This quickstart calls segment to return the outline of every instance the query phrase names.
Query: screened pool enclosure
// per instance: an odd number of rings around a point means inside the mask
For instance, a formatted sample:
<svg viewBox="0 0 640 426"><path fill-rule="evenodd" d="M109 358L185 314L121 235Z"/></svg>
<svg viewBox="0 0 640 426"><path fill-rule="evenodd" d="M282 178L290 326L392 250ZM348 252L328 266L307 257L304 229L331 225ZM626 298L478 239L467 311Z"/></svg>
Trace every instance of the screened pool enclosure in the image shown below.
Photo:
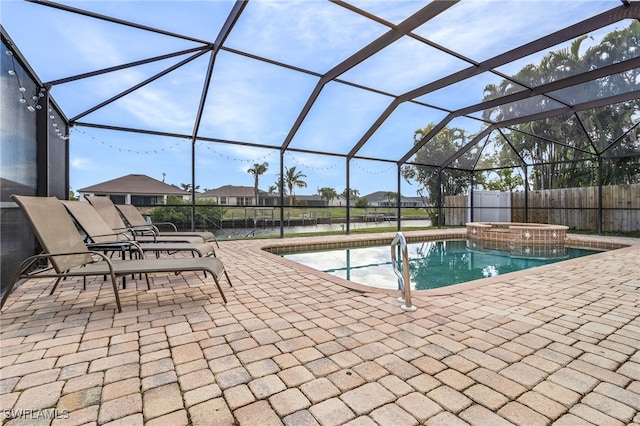
<svg viewBox="0 0 640 426"><path fill-rule="evenodd" d="M194 200L204 189L233 185L261 186L250 205L265 206L268 198L277 218L285 218L290 207L304 204L295 195L328 193L325 205L342 193L346 233L361 214L356 206L372 211L363 196L379 192L386 194L386 215L396 218L400 230L408 199L436 224L447 225L468 208L474 190L498 190L512 193L511 217L520 221L549 221L596 230L640 230L640 128L640 2L631 1L370 1L217 1L18 1L2 3L2 271L34 249L28 229L9 198L11 193L68 196L69 191L118 176L114 170L147 174L190 189ZM268 171L251 175L247 170L264 163ZM280 235L284 234L285 220L279 220Z"/></svg>

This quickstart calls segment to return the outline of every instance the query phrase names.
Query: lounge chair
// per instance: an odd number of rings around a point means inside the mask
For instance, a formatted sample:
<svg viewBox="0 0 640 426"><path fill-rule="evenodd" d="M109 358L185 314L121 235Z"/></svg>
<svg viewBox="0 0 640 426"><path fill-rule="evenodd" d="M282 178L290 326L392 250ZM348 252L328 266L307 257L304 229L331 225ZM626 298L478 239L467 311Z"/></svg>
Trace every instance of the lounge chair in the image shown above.
<svg viewBox="0 0 640 426"><path fill-rule="evenodd" d="M201 256L216 255L213 246L209 243L192 243L170 242L150 243L134 241L129 233L114 233L104 219L91 204L85 202L61 200L62 203L73 218L86 235L85 243L92 249L99 250L109 250L112 248L123 250L127 244L134 244L136 248L144 252L152 252L156 253L156 258L162 252L168 252L166 253L188 251L195 255Z"/></svg>
<svg viewBox="0 0 640 426"><path fill-rule="evenodd" d="M212 232L204 231L191 232L187 231L178 231L174 223L166 222L156 224L147 222L144 217L134 205L128 204L121 205L117 203L115 206L125 220L134 231L143 235L148 234L159 236L197 236L201 237L208 242L215 242L219 248L215 235ZM168 225L174 229L171 231L163 231L159 230L158 225Z"/></svg>
<svg viewBox="0 0 640 426"><path fill-rule="evenodd" d="M203 271L210 272L225 304L227 300L218 281L224 273L230 285L232 285L221 261L214 257L172 258L121 260L113 260L103 253L89 250L82 237L62 203L55 197L36 197L11 195L11 197L24 212L43 250L42 254L29 257L21 263L18 270L10 282L0 303L0 309L3 307L16 282L21 279L52 277L57 278L50 295L64 277L110 276L118 312L122 312L116 277L132 274L145 274L148 288L151 289L147 274L152 273L180 273L190 271ZM51 267L30 272L33 266L44 260L49 262Z"/></svg>
<svg viewBox="0 0 640 426"><path fill-rule="evenodd" d="M120 213L113 203L108 197L96 196L84 196L87 200L98 212L112 229L114 233L129 232L136 241L143 242L167 242L198 243L206 242L203 237L194 235L173 235L169 236L151 235L141 235L125 223Z"/></svg>

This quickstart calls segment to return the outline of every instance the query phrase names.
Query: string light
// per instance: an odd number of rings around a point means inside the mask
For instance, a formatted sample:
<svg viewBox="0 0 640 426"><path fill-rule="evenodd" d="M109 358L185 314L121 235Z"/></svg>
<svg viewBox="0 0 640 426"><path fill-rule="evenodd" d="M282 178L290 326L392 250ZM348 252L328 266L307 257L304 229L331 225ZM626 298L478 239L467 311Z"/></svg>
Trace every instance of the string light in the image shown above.
<svg viewBox="0 0 640 426"><path fill-rule="evenodd" d="M322 167L307 164L307 163L301 161L290 153L287 153L287 155L292 161L296 163L297 166L301 166L307 169L310 169L314 171L321 172L330 170L334 169L339 166L337 165L339 164L335 163Z"/></svg>
<svg viewBox="0 0 640 426"><path fill-rule="evenodd" d="M99 143L105 147L111 149L116 150L116 149L120 152L125 152L133 154L142 155L158 155L165 152L169 152L173 151L179 147L172 145L168 147L149 150L138 150L120 147L116 146L109 142L105 142L104 140L98 140L95 136L89 135L83 130L74 127L73 132L90 137L90 139ZM179 142L190 143L187 139L180 139Z"/></svg>
<svg viewBox="0 0 640 426"><path fill-rule="evenodd" d="M396 170L396 166L390 166L383 170L377 171L373 171L369 169L367 169L361 166L359 162L354 162L355 166L360 170L371 175L383 175Z"/></svg>
<svg viewBox="0 0 640 426"><path fill-rule="evenodd" d="M159 155L166 152L170 152L177 148L173 144L168 147L159 148L151 150L143 150L127 149L113 145L111 142L107 142L103 140L100 140L94 136L89 134L85 131L78 128L74 128L73 132L81 135L88 136L91 140L101 144L104 147L109 149L116 150L121 153L125 152L138 155ZM184 139L178 140L185 143L190 141Z"/></svg>
<svg viewBox="0 0 640 426"><path fill-rule="evenodd" d="M19 102L26 105L26 109L31 112L42 109L42 107L39 103L41 99L45 96L46 89L43 87L40 88L38 93L31 96L31 100L33 103L29 101L25 95L28 90L23 86L19 76L16 70L16 64L14 54L11 50L5 50L5 54L11 58L12 68L8 70L8 74L15 77L18 85L18 90L20 94Z"/></svg>
<svg viewBox="0 0 640 426"><path fill-rule="evenodd" d="M225 153L220 152L216 150L211 147L211 143L200 142L200 146L225 159L228 160L242 163L251 164L261 163L268 160L271 160L275 152L270 152L262 156L252 159L234 157Z"/></svg>
<svg viewBox="0 0 640 426"><path fill-rule="evenodd" d="M240 158L218 151L211 147L211 143L200 142L199 146L227 160L241 163L252 164L256 164L271 160L275 153L271 152L261 156L252 159ZM167 148L163 148L152 150L141 150L125 149L104 141L98 141L104 146L110 149L116 149L120 152L126 152L141 155L158 154L172 150L176 147L172 145ZM297 165L308 169L320 172L335 169L339 165L336 163L323 167L319 167L313 166L301 161L290 153L286 153L287 157ZM383 170L379 171L375 171L362 167L358 162L354 162L357 168L366 173L373 175L383 175L395 170L395 166L390 166ZM86 132L77 128L73 128L74 132L86 135ZM181 139L181 142L190 143L190 140L185 139ZM96 140L95 136L90 136L92 140Z"/></svg>
<svg viewBox="0 0 640 426"><path fill-rule="evenodd" d="M40 87L37 93L33 94L28 100L27 90L26 87L22 84L17 68L14 52L6 49L5 54L11 58L12 68L7 71L9 75L15 77L17 83L18 91L20 94L19 103L26 105L26 109L31 112L34 112L42 109L42 105L40 105L41 100L44 98L47 91L45 87ZM51 108L49 108L49 120L54 131L61 140L68 140L69 136L64 134L56 120L56 116Z"/></svg>

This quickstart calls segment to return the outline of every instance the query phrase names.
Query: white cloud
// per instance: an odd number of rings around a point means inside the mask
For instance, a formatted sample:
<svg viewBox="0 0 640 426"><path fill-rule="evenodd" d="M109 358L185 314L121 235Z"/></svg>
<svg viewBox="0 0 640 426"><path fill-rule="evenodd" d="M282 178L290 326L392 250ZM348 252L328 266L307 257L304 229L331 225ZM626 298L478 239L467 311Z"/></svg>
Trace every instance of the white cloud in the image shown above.
<svg viewBox="0 0 640 426"><path fill-rule="evenodd" d="M94 162L89 158L73 156L70 160L70 165L72 169L76 169L80 171L88 171L92 170L95 166Z"/></svg>
<svg viewBox="0 0 640 426"><path fill-rule="evenodd" d="M195 114L176 101L176 96L168 91L145 87L138 90L135 93L122 98L118 104L122 108L131 115L135 117L136 121L144 125L140 127L146 127L154 129L170 129L171 132L188 134L192 132Z"/></svg>
<svg viewBox="0 0 640 426"><path fill-rule="evenodd" d="M68 17L66 19L54 21L59 35L66 49L72 52L98 69L104 67L111 66L122 62L121 47L114 43L113 34L106 32L103 25L96 25L96 21L87 18L79 19ZM71 23L69 19L73 19Z"/></svg>

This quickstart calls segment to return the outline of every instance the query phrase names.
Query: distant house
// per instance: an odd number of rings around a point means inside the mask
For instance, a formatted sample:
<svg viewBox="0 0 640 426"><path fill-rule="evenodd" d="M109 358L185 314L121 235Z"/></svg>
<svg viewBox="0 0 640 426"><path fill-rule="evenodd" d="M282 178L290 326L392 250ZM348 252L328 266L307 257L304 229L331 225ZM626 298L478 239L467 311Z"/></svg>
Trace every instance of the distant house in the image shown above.
<svg viewBox="0 0 640 426"><path fill-rule="evenodd" d="M229 185L225 185L218 188L210 190L196 195L196 200L210 200L219 205L232 206L256 206L254 187ZM326 200L322 199L319 195L299 195L295 194L295 202L297 206L319 207L323 207L327 205ZM268 193L259 189L259 206L278 206L280 201L279 194ZM344 198L340 196L332 200L329 205L333 207L341 206L345 206L346 202ZM284 197L284 205L289 206L290 197L288 195Z"/></svg>
<svg viewBox="0 0 640 426"><path fill-rule="evenodd" d="M133 174L125 176L80 189L78 190L81 200L86 195L109 196L114 203L119 204L132 204L140 206L149 206L165 204L168 196L176 196L186 200L190 200L191 193L175 186L168 184L145 175Z"/></svg>
<svg viewBox="0 0 640 426"><path fill-rule="evenodd" d="M397 207L397 200L395 194L391 200L389 197L390 191L378 191L361 197L359 198L367 198L368 206L373 207ZM401 196L400 201L400 207L409 208L417 208L424 207L421 197L409 197Z"/></svg>
<svg viewBox="0 0 640 426"><path fill-rule="evenodd" d="M225 185L218 188L209 190L205 192L196 195L196 200L210 200L215 202L216 204L226 206L257 206L254 187L229 185ZM271 202L273 196L259 189L260 206L273 205Z"/></svg>
<svg viewBox="0 0 640 426"><path fill-rule="evenodd" d="M319 207L326 207L328 202L320 196L316 194L312 195L299 195L295 194L295 201L296 205L302 206ZM339 196L333 199L332 199L328 206L335 207L346 206L346 202L345 197ZM284 203L287 204L289 199L288 195Z"/></svg>
<svg viewBox="0 0 640 426"><path fill-rule="evenodd" d="M14 194L21 195L36 195L36 188L32 185L28 185L0 177L0 202L14 202L10 197Z"/></svg>

